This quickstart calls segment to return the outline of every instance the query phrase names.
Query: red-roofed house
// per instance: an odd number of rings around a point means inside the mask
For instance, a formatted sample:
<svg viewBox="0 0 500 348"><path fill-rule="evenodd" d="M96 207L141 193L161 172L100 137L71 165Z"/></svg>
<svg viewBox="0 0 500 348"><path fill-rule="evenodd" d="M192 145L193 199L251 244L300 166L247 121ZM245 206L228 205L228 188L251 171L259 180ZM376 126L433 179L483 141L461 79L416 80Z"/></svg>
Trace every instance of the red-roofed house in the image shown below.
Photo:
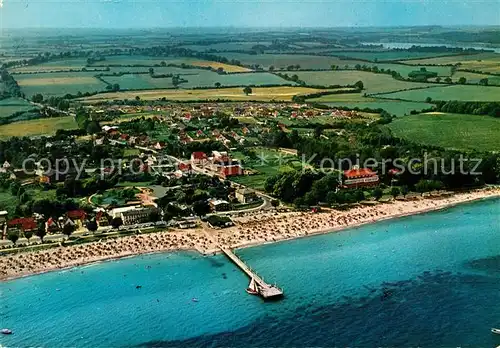
<svg viewBox="0 0 500 348"><path fill-rule="evenodd" d="M19 219L10 220L7 225L10 227L16 227L20 229L24 232L25 231L32 231L36 229L37 228L37 224L34 218L17 218Z"/></svg>
<svg viewBox="0 0 500 348"><path fill-rule="evenodd" d="M220 168L219 175L223 178L227 178L227 177L243 175L243 169L238 165L232 165L228 166L224 166Z"/></svg>
<svg viewBox="0 0 500 348"><path fill-rule="evenodd" d="M127 134L121 134L119 137L120 140L125 140L126 142L129 138L129 135Z"/></svg>
<svg viewBox="0 0 500 348"><path fill-rule="evenodd" d="M98 224L98 226L108 226L109 224L109 220L107 214L106 215L103 211L99 211L96 215L96 221Z"/></svg>
<svg viewBox="0 0 500 348"><path fill-rule="evenodd" d="M77 220L81 221L85 220L87 215L85 211L80 209L81 210L77 210L69 211L66 213L67 217L73 220Z"/></svg>
<svg viewBox="0 0 500 348"><path fill-rule="evenodd" d="M352 169L344 171L344 175L343 186L345 188L349 188L368 187L375 186L379 184L379 177L375 172L368 168L357 168L355 167Z"/></svg>
<svg viewBox="0 0 500 348"><path fill-rule="evenodd" d="M51 232L55 232L59 231L60 228L56 221L52 218L49 218L46 223L46 231L50 233Z"/></svg>
<svg viewBox="0 0 500 348"><path fill-rule="evenodd" d="M191 155L191 163L197 164L205 162L208 158L207 154L203 152L197 151L199 152L193 152Z"/></svg>
<svg viewBox="0 0 500 348"><path fill-rule="evenodd" d="M188 163L180 162L178 165L178 169L182 171L191 171L192 168L190 163Z"/></svg>

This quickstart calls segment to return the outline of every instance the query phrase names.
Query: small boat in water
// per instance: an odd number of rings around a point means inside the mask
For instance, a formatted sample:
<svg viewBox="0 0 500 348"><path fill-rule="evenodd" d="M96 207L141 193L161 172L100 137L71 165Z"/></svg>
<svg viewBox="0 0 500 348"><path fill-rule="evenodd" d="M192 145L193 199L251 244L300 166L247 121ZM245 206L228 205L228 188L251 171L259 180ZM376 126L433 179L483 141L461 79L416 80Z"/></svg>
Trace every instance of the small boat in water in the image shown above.
<svg viewBox="0 0 500 348"><path fill-rule="evenodd" d="M2 328L0 332L5 335L9 335L12 334L12 330L5 328L3 330Z"/></svg>
<svg viewBox="0 0 500 348"><path fill-rule="evenodd" d="M246 290L246 292L252 295L258 295L259 293L258 285L257 284L254 279L255 278L252 278L248 287Z"/></svg>
<svg viewBox="0 0 500 348"><path fill-rule="evenodd" d="M492 333L500 335L500 329L496 328L492 328L491 331Z"/></svg>

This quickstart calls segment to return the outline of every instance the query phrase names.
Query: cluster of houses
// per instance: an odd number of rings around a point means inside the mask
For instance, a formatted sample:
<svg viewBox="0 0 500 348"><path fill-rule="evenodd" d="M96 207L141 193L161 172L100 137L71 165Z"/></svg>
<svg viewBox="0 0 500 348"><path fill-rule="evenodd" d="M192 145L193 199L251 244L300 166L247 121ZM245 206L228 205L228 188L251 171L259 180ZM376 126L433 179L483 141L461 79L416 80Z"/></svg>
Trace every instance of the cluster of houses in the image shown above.
<svg viewBox="0 0 500 348"><path fill-rule="evenodd" d="M96 222L98 227L105 227L110 225L113 219L120 218L125 226L135 225L150 222L152 214L157 213L161 217L161 211L155 205L151 205L135 204L137 205L124 206L111 209L107 211L101 208L97 208L94 215L90 216L83 210L75 210L66 212L64 215L56 219L51 217L46 219L36 213L29 217L11 219L7 219L8 211L0 211L0 228L2 239L5 239L9 231L16 230L22 235L26 232L34 232L40 228L40 226L44 226L46 234L54 234L61 233L68 224L74 230L79 230L85 228L88 221L93 220Z"/></svg>
<svg viewBox="0 0 500 348"><path fill-rule="evenodd" d="M87 220L88 216L86 212L82 210L74 210L72 211L68 211L65 215L60 217L57 219L51 218L45 219L40 215L35 213L32 217L25 217L8 220L7 218L8 212L4 211L0 212L0 226L3 225L2 236L3 240L10 230L15 230L23 234L26 232L31 232L33 233L41 227L38 226L43 226L47 234L61 232L66 226L70 226L75 230L82 228ZM108 224L107 217L101 218L96 216L96 219L101 225Z"/></svg>
<svg viewBox="0 0 500 348"><path fill-rule="evenodd" d="M227 152L223 151L212 151L212 155L209 157L206 153L202 152L193 152L191 156L191 164L192 166L208 170L214 174L224 179L231 177L238 176L246 174L238 160L230 157Z"/></svg>

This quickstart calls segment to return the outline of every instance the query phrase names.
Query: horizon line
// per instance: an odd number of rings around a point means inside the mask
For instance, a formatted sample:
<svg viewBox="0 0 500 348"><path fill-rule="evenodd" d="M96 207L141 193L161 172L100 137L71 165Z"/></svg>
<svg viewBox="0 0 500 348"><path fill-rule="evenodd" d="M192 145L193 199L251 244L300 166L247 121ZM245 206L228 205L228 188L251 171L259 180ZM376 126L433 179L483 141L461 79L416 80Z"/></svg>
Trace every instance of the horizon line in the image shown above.
<svg viewBox="0 0 500 348"><path fill-rule="evenodd" d="M480 27L495 28L500 28L500 24L466 24L446 25L438 24L410 25L388 25L384 26L368 25L336 26L235 26L231 25L225 26L181 26L147 27L100 27L96 26L88 27L0 27L0 30L8 29L9 30L43 30L66 29L89 29L112 30L147 30L170 29L226 29L230 28L235 29L298 29L304 30L311 29L341 29L364 28L426 28L430 27L449 28L471 27L482 28Z"/></svg>

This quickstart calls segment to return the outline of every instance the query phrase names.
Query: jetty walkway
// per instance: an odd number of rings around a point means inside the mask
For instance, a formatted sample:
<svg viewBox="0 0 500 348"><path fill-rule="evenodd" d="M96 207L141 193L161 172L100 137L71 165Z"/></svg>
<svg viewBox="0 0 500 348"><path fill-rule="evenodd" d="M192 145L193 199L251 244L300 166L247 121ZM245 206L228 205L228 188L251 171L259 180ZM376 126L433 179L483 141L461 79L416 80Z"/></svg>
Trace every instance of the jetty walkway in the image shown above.
<svg viewBox="0 0 500 348"><path fill-rule="evenodd" d="M237 256L229 249L218 245L224 254L244 272L251 279L253 278L256 283L257 283L259 294L263 299L276 299L280 298L284 295L283 290L274 285L267 284L266 282L251 269Z"/></svg>

